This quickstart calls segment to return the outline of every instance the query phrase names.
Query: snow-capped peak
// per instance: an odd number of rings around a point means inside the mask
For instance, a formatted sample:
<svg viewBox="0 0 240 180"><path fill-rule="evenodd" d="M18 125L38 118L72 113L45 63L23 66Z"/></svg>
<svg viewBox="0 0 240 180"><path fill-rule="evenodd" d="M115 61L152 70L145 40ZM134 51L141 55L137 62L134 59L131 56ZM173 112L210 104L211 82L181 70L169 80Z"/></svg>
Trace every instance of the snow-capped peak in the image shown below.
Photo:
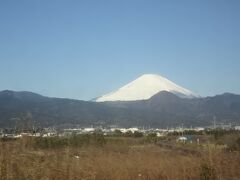
<svg viewBox="0 0 240 180"><path fill-rule="evenodd" d="M96 102L115 101L128 101L145 100L149 99L153 96L162 91L167 91L172 93L180 97L185 98L192 98L199 97L199 96L188 90L179 86L165 78L159 75L153 74L144 74L135 80L124 86L118 90L108 94L102 96L96 99Z"/></svg>

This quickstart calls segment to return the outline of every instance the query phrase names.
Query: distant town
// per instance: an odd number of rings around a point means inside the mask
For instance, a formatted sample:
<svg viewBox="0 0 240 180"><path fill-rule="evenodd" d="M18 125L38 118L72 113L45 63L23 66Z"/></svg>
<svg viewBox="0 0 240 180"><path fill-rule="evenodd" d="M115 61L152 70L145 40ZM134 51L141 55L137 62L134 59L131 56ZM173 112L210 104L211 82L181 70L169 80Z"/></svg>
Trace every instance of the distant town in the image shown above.
<svg viewBox="0 0 240 180"><path fill-rule="evenodd" d="M240 131L240 125L234 124L229 123L229 124L220 123L218 124L214 122L213 125L205 127L191 127L189 128L182 125L178 127L172 128L160 128L142 127L138 127L124 128L113 125L108 127L97 126L83 127L76 126L76 128L66 128L62 129L54 127L42 128L36 128L20 130L13 128L0 128L0 138L19 138L28 136L33 137L63 137L70 136L74 134L78 135L79 134L84 134L101 133L106 136L110 136L115 134L117 133L126 134L126 136L130 136L138 133L142 136L146 136L154 133L157 137L161 137L166 136L172 133L178 134L184 137L184 133L188 134L188 132L197 133L206 131L217 130L233 130Z"/></svg>

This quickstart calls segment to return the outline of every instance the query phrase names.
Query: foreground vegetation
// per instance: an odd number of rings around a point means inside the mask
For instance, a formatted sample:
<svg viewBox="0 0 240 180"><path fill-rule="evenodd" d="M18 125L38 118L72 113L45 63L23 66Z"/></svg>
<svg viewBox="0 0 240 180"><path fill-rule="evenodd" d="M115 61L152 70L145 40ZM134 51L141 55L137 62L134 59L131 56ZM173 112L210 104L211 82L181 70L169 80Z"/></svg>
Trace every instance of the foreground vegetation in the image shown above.
<svg viewBox="0 0 240 180"><path fill-rule="evenodd" d="M15 179L19 180L30 179L55 180L78 179L112 179L116 180L145 179L171 179L175 180L190 179L201 179L205 180L210 179L240 179L240 154L238 150L238 140L239 134L224 134L220 136L210 135L203 135L209 139L205 144L187 144L175 143L173 135L162 138L158 138L153 134L146 137L138 136L133 137L117 136L106 137L99 133L95 133L90 135L73 135L69 137L53 137L49 138L33 137L27 137L15 140L3 139L0 142L0 179ZM230 136L235 138L234 151L221 144Z"/></svg>

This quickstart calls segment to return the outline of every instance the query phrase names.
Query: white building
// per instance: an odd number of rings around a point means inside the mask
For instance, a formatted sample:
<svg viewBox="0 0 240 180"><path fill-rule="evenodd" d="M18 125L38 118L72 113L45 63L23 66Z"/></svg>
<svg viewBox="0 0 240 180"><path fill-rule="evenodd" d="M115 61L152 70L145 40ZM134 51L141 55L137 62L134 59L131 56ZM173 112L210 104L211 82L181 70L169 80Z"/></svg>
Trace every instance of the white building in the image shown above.
<svg viewBox="0 0 240 180"><path fill-rule="evenodd" d="M83 132L87 133L94 132L96 130L93 128L85 128L84 127Z"/></svg>
<svg viewBox="0 0 240 180"><path fill-rule="evenodd" d="M235 126L235 130L240 130L240 126Z"/></svg>
<svg viewBox="0 0 240 180"><path fill-rule="evenodd" d="M184 144L187 140L187 138L183 136L182 136L178 138L177 137L177 142L184 142Z"/></svg>

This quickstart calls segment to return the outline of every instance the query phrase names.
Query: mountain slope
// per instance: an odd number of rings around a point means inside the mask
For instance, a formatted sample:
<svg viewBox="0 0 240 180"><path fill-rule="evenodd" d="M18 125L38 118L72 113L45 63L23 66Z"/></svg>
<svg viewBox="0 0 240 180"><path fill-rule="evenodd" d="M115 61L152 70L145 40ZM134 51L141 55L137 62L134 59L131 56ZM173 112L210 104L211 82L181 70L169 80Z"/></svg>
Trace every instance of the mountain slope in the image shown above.
<svg viewBox="0 0 240 180"><path fill-rule="evenodd" d="M217 122L223 122L240 123L240 96L232 94L225 94L212 97L202 98L181 98L171 92L163 91L158 93L149 99L148 100L134 101L118 101L102 102L100 103L58 98L51 98L28 92L1 91L0 94L0 128L7 127L31 126L33 122L39 126L43 127L54 126L64 126L65 127L69 125L73 126L78 125L82 126L101 125L105 126L112 125L118 125L124 127L140 126L163 127L175 127L183 124L186 126L206 126L211 125L214 117L216 118Z"/></svg>
<svg viewBox="0 0 240 180"><path fill-rule="evenodd" d="M157 127L178 126L182 123L187 126L207 126L212 125L213 119L215 117L218 123L240 123L240 95L238 95L227 93L219 95L213 97L201 98L181 98L177 96L172 93L166 91L162 91L147 100L137 101L122 101L102 102L111 107L116 107L128 110L132 112L135 112L138 117L138 121L134 123L146 124L149 123L149 125Z"/></svg>
<svg viewBox="0 0 240 180"><path fill-rule="evenodd" d="M198 97L197 95L190 91L177 85L176 84L161 76L152 74L145 74L116 91L100 97L95 100L96 102L115 101L128 101L145 100L149 99L153 96L160 92L165 91L170 92L180 97L185 98L193 98Z"/></svg>
<svg viewBox="0 0 240 180"><path fill-rule="evenodd" d="M109 107L92 102L68 99L58 98L51 98L42 96L34 93L27 92L2 91L0 94L0 127L12 127L18 124L26 125L26 118L27 120L30 114L31 120L35 122L39 125L45 127L54 125L71 124L79 124L89 126L87 125L96 124L107 123L113 119L114 119L114 113L116 108ZM116 112L121 113L119 110Z"/></svg>

